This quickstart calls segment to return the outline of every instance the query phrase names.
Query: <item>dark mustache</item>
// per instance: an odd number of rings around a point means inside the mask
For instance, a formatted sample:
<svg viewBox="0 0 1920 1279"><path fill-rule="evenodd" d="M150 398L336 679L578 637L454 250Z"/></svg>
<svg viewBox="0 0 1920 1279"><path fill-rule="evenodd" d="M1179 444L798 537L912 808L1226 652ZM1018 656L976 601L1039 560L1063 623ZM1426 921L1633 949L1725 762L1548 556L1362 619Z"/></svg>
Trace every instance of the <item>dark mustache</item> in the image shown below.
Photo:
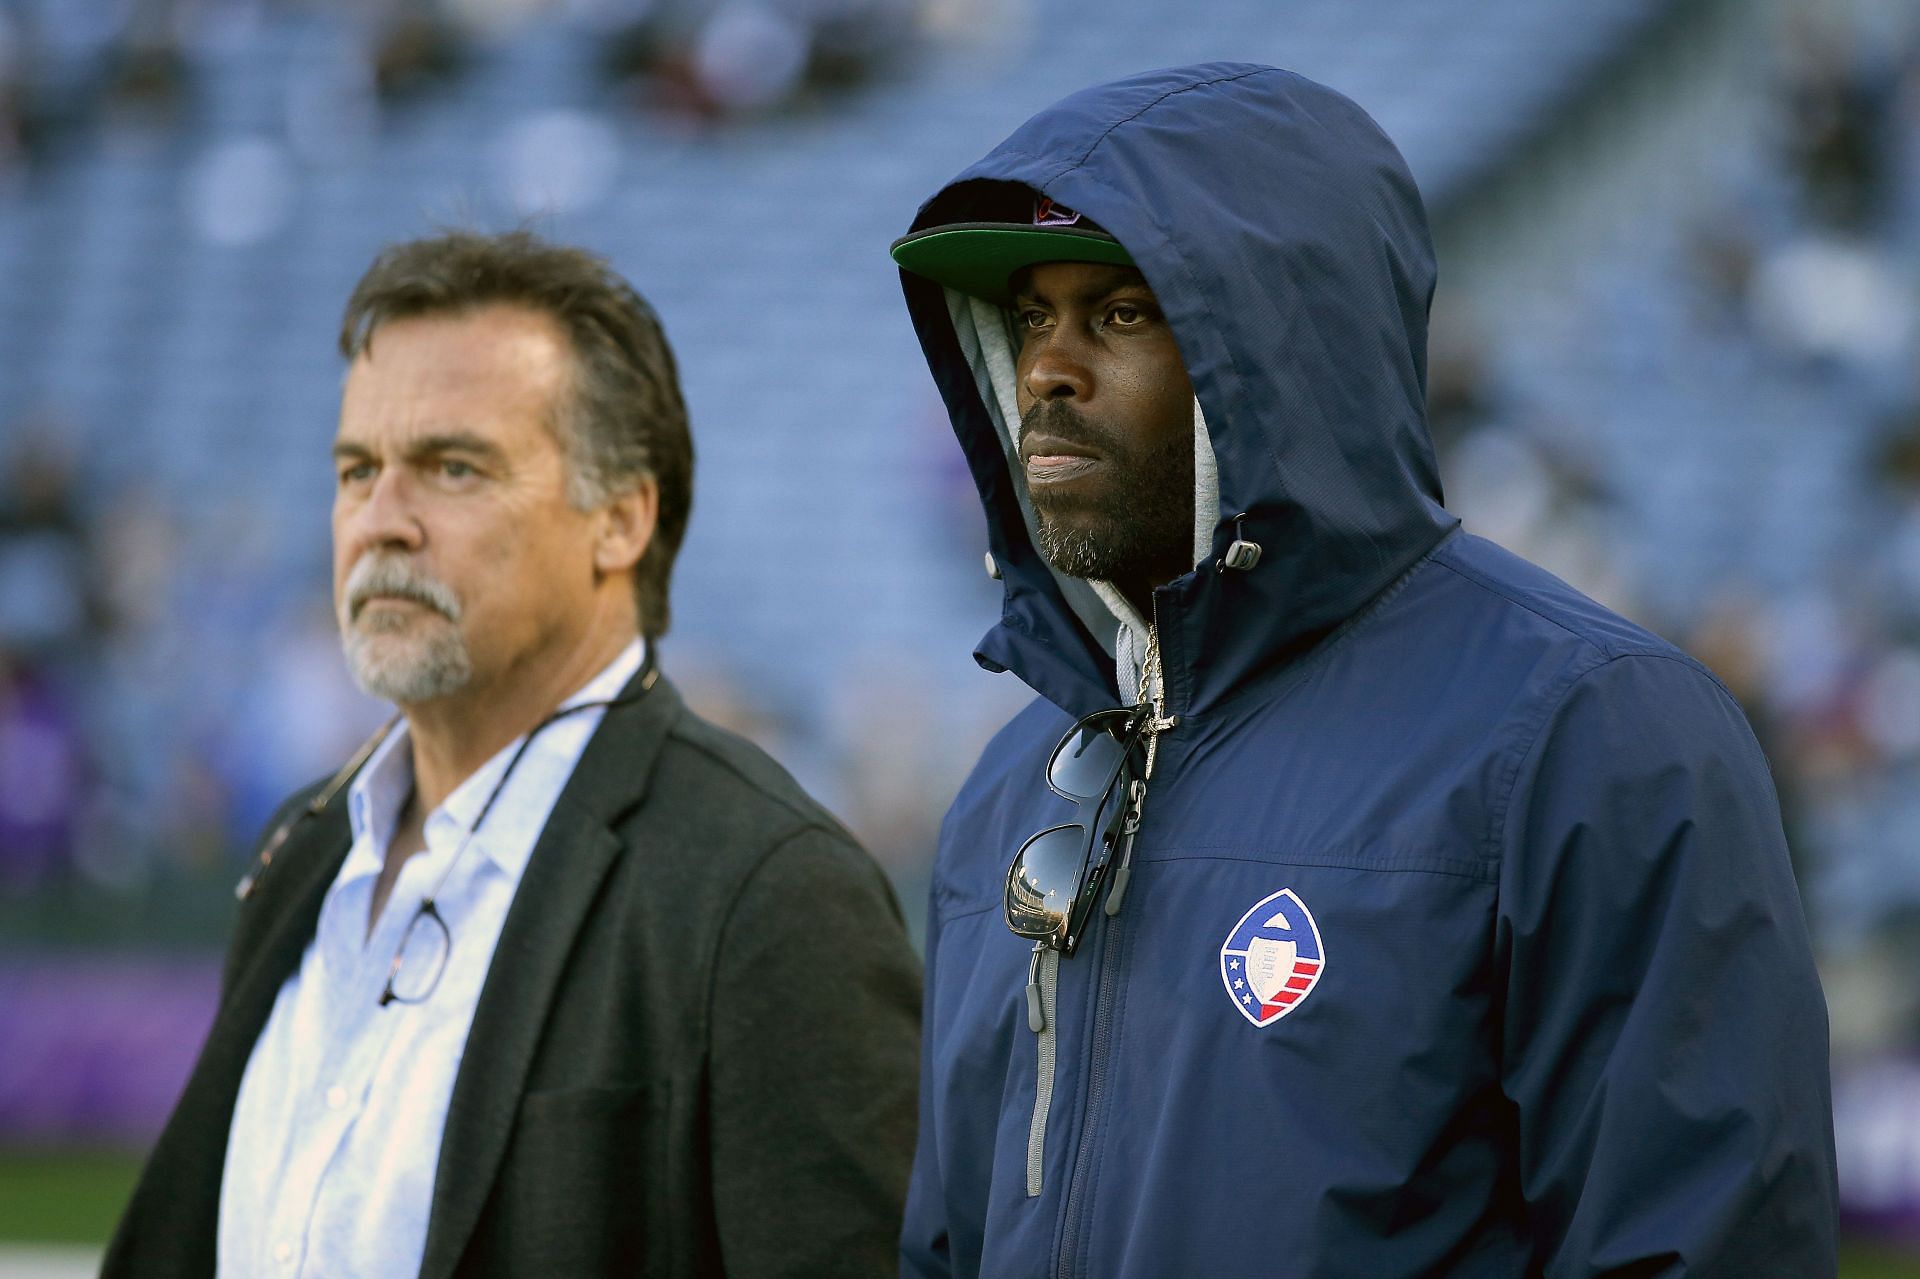
<svg viewBox="0 0 1920 1279"><path fill-rule="evenodd" d="M1037 400L1021 418L1022 440L1036 433L1043 433L1056 438L1064 444L1085 448L1103 455L1117 455L1125 451L1113 437L1080 412L1069 407L1064 400Z"/></svg>

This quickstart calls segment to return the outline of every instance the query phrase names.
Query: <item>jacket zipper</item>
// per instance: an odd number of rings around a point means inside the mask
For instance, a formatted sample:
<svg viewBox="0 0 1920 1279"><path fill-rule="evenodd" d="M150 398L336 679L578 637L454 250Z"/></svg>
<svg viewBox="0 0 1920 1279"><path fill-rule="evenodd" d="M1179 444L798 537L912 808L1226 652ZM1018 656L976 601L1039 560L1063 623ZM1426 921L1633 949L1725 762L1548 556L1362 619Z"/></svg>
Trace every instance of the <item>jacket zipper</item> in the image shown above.
<svg viewBox="0 0 1920 1279"><path fill-rule="evenodd" d="M1118 963L1113 959L1121 920L1117 917L1108 920L1101 940L1098 964L1098 985L1089 1050L1089 1073L1080 1127L1080 1140L1067 1186L1057 1279L1072 1279L1082 1231L1082 1218L1087 1215L1089 1193L1086 1189L1097 1141L1112 1036L1113 1006L1117 997Z"/></svg>
<svg viewBox="0 0 1920 1279"><path fill-rule="evenodd" d="M1081 1240L1091 1209L1090 1175L1098 1140L1113 1035L1114 1007L1117 998L1119 965L1116 955L1120 938L1119 897L1111 897L1097 962L1098 985L1089 1044L1089 1071L1080 1126L1080 1139L1067 1187L1056 1279L1073 1279ZM1142 697L1151 701L1155 717L1170 728L1173 721L1165 717L1164 678L1158 659L1157 598L1149 633L1148 657L1143 675ZM1152 751L1157 745L1157 727L1150 748L1147 777L1152 775ZM1124 879L1114 887L1125 893Z"/></svg>

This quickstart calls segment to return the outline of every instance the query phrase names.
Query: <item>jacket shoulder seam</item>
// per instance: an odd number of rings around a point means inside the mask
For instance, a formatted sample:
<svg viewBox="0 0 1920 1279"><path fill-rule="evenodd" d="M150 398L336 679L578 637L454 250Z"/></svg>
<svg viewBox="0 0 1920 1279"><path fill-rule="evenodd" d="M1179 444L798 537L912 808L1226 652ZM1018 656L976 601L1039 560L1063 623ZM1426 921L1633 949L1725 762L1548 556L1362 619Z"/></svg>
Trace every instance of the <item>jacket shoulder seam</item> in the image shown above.
<svg viewBox="0 0 1920 1279"><path fill-rule="evenodd" d="M1525 748L1514 756L1502 781L1501 793L1491 813L1488 835L1489 855L1497 857L1508 841L1513 797L1522 767L1540 751L1547 729L1581 683L1597 671L1623 661L1649 659L1673 663L1705 679L1737 708L1738 703L1717 676L1683 653L1652 650L1630 650L1598 658L1568 671L1551 697L1544 697L1528 729Z"/></svg>
<svg viewBox="0 0 1920 1279"><path fill-rule="evenodd" d="M1523 766L1536 752L1548 726L1571 695L1573 689L1589 674L1614 660L1596 653L1585 662L1564 670L1551 695L1540 698L1524 729L1524 747L1516 752L1503 770L1499 792L1490 812L1486 840L1486 852L1489 860L1497 860L1504 845L1513 796Z"/></svg>
<svg viewBox="0 0 1920 1279"><path fill-rule="evenodd" d="M1566 620L1556 616L1489 579L1485 576L1450 560L1436 556L1436 563L1468 582L1520 609L1531 614L1573 638L1605 659L1641 652L1658 656L1658 651L1651 648L1618 649L1575 627Z"/></svg>

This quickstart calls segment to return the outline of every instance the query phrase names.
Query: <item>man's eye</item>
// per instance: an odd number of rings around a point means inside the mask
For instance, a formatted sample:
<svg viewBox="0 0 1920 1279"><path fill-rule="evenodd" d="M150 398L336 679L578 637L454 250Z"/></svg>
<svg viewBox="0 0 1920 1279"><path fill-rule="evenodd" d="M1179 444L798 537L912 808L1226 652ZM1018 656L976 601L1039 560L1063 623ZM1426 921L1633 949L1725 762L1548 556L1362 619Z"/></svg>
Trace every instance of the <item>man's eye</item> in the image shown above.
<svg viewBox="0 0 1920 1279"><path fill-rule="evenodd" d="M1037 309L1028 308L1018 312L1018 326L1024 330L1032 330L1042 328L1047 321L1046 313Z"/></svg>
<svg viewBox="0 0 1920 1279"><path fill-rule="evenodd" d="M369 462L355 462L339 470L339 480L341 484L352 484L364 482L372 478L374 471L373 465Z"/></svg>
<svg viewBox="0 0 1920 1279"><path fill-rule="evenodd" d="M471 464L457 459L446 459L441 462L441 472L448 477L456 479L466 478L478 473Z"/></svg>
<svg viewBox="0 0 1920 1279"><path fill-rule="evenodd" d="M1140 323L1146 319L1144 311L1138 306L1127 303L1121 303L1113 306L1108 312L1109 320L1124 326Z"/></svg>

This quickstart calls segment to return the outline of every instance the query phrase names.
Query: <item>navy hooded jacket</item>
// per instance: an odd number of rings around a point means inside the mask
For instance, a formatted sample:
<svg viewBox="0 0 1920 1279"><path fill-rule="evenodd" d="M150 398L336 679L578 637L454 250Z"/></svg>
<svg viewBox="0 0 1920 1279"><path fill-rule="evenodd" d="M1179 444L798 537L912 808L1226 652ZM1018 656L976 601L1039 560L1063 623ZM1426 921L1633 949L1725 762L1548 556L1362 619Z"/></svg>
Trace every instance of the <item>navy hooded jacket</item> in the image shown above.
<svg viewBox="0 0 1920 1279"><path fill-rule="evenodd" d="M1218 473L1192 571L1153 593L1173 729L1162 736L1123 911L1095 920L1075 955L1042 966L1046 1030L1029 1030L1024 996L1030 948L1002 922L1005 869L1023 839L1073 814L1041 779L1048 752L1076 716L1125 701L1113 658L1128 626L1038 556L1009 436L1005 334L997 310L903 273L909 308L983 500L1006 603L977 660L1015 673L1041 696L995 737L944 821L930 910L920 1138L902 1247L906 1275L1165 1279L1185 1275L1392 1279L1432 1276L1832 1276L1835 1200L1825 1014L1765 761L1731 696L1699 663L1501 548L1463 532L1443 507L1424 411L1426 325L1435 265L1420 198L1394 146L1352 101L1290 72L1216 63L1146 74L1079 93L1045 110L923 206L913 228L997 217L1022 186L1090 216L1126 246L1160 301L1190 374ZM1264 549L1248 571L1219 562L1236 535Z"/></svg>

